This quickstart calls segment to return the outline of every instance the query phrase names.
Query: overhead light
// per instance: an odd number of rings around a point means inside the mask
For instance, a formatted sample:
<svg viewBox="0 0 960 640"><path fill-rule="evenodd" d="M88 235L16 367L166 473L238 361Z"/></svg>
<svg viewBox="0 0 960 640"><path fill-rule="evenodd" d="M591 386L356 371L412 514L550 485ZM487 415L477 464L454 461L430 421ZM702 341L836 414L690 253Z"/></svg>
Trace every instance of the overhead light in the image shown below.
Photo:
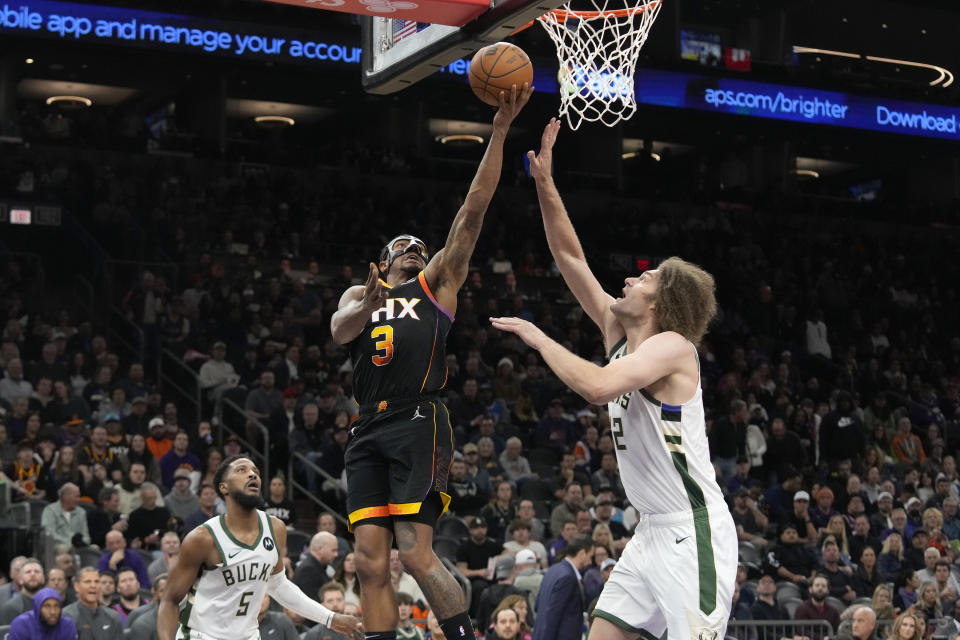
<svg viewBox="0 0 960 640"><path fill-rule="evenodd" d="M660 154L651 151L650 156L654 161L659 162L661 161L661 157Z"/></svg>
<svg viewBox="0 0 960 640"><path fill-rule="evenodd" d="M32 64L36 61L32 58L26 58L24 62L27 64Z"/></svg>
<svg viewBox="0 0 960 640"><path fill-rule="evenodd" d="M938 73L938 77L929 82L929 86L940 86L944 88L951 86L954 81L954 74L949 70L941 66L927 63L918 62L874 56L864 55L848 52L800 46L794 45L793 53L805 53L843 57L858 59L865 59L869 61L900 65L910 66L918 68L929 69Z"/></svg>
<svg viewBox="0 0 960 640"><path fill-rule="evenodd" d="M860 54L845 52L833 50L800 46L793 46L793 53L809 53L845 57L858 59L862 58Z"/></svg>
<svg viewBox="0 0 960 640"><path fill-rule="evenodd" d="M93 103L91 99L82 96L68 95L55 95L47 98L45 103L48 105L55 105L62 108L84 108L92 106Z"/></svg>
<svg viewBox="0 0 960 640"><path fill-rule="evenodd" d="M815 179L818 179L820 176L819 172L813 170L807 169L794 169L793 173L798 176L807 177Z"/></svg>
<svg viewBox="0 0 960 640"><path fill-rule="evenodd" d="M287 116L273 115L262 115L254 117L255 123L264 127L285 127L294 126L295 122L293 118Z"/></svg>
<svg viewBox="0 0 960 640"><path fill-rule="evenodd" d="M484 138L478 135L468 134L449 134L445 135L439 135L434 139L442 144L453 144L464 145L481 144L484 142Z"/></svg>
<svg viewBox="0 0 960 640"><path fill-rule="evenodd" d="M622 153L622 160L631 159L635 158L640 157L641 153L637 151L633 151ZM660 162L661 160L661 155L655 152L650 152L649 156L653 161Z"/></svg>

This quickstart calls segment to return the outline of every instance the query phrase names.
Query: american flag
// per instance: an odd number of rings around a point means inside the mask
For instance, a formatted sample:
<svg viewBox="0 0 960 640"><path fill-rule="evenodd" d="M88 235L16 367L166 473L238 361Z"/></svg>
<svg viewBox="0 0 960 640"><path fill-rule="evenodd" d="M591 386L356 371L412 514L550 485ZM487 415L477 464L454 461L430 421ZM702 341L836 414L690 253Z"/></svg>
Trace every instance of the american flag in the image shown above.
<svg viewBox="0 0 960 640"><path fill-rule="evenodd" d="M405 38L416 33L417 31L417 22L412 20L396 19L392 19L393 44L396 44Z"/></svg>

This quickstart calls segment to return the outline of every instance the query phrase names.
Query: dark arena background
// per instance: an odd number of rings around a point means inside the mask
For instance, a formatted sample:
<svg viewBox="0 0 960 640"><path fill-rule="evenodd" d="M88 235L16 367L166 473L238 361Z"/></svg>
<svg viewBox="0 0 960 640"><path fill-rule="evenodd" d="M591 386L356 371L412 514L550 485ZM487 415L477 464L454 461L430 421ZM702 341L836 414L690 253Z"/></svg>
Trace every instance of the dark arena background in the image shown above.
<svg viewBox="0 0 960 640"><path fill-rule="evenodd" d="M43 582L61 592L64 606L78 599L73 580L86 565L101 571L97 599L118 615L130 640L157 638L155 624L134 624L155 612L163 575L175 567L181 537L225 508L208 486L221 459L241 452L262 471L265 510L287 524L289 575L309 596L335 610L361 615L345 489L344 452L357 411L349 350L332 341L330 320L346 287L362 283L387 240L407 232L424 239L432 255L441 248L490 138L494 110L476 99L467 83L469 61L480 40L399 92L361 80L372 53L359 16L302 3L237 0L0 1L0 574L0 640L37 593L20 571L24 556L40 559ZM960 446L960 116L960 6L948 1L664 0L634 73L637 112L615 126L562 127L554 154L553 175L592 268L606 291L618 297L625 281L677 254L715 276L718 311L698 351L711 460L738 529L740 566L726 635L741 640L955 637L959 633L960 521L956 454ZM478 638L538 638L541 577L578 534L596 541L580 590L587 614L639 521L616 470L618 444L607 410L574 393L516 336L493 329L490 316L520 316L587 361L607 362L601 335L565 285L547 245L526 151L535 149L564 89L553 42L536 26L504 37L530 54L537 91L509 129L499 186L487 211L447 342L445 400L456 436L449 478L450 509L437 524L433 549L464 589ZM395 556L390 568L400 597L400 638L443 638L420 588ZM343 638L276 605L260 622L262 637ZM878 621L868 636L853 620L860 605L872 609ZM516 634L491 616L499 607L519 609ZM142 568L132 589L116 573L126 564ZM323 531L337 536L337 554L323 548ZM824 599L814 585L822 572L830 588ZM413 22L394 44L424 28Z"/></svg>

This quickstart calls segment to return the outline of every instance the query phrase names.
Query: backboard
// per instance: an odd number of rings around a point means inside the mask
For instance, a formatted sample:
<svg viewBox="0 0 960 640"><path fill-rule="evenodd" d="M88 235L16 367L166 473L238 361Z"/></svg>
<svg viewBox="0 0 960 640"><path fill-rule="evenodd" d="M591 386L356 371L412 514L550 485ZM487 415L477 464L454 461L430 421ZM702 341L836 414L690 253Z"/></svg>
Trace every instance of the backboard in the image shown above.
<svg viewBox="0 0 960 640"><path fill-rule="evenodd" d="M503 40L532 20L561 5L564 0L490 0L490 9L460 26L418 23L408 20L377 16L361 15L362 81L364 89L371 93L386 94L397 92L438 71L459 59L472 56L474 52L485 45Z"/></svg>

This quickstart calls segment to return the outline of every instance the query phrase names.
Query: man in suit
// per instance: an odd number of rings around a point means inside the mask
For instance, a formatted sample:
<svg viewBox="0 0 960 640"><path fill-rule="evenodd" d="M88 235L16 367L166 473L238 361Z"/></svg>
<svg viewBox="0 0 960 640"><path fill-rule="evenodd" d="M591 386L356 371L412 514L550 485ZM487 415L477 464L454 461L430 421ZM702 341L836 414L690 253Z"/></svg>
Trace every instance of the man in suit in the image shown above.
<svg viewBox="0 0 960 640"><path fill-rule="evenodd" d="M579 640L582 634L585 603L581 582L582 574L592 561L594 544L590 537L573 538L562 551L563 558L547 571L544 576L536 602L536 623L533 630L532 640Z"/></svg>

